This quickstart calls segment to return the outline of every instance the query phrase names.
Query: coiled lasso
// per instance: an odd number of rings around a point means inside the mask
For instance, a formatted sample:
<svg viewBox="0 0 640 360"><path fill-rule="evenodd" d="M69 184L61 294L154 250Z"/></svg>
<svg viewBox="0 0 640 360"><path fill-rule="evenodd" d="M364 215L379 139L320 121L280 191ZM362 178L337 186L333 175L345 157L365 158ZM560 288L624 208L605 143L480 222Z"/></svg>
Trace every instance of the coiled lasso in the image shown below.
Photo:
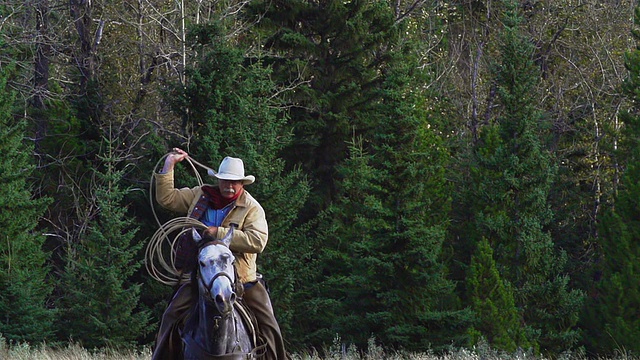
<svg viewBox="0 0 640 360"><path fill-rule="evenodd" d="M177 241L182 234L194 228L197 230L202 230L208 228L203 223L195 219L187 217L178 217L161 224L155 210L154 201L154 176L152 175L149 192L150 205L155 219L159 227L152 237L147 245L145 253L145 267L152 278L164 284L173 286L189 278L189 274L185 274L175 268L174 262L177 245ZM206 166L187 156L185 159L191 166L197 178L199 186L203 186L203 182L201 177L195 166L195 164L207 170L209 174L215 174L214 170ZM159 165L170 153L168 153L161 158L154 168L154 173Z"/></svg>

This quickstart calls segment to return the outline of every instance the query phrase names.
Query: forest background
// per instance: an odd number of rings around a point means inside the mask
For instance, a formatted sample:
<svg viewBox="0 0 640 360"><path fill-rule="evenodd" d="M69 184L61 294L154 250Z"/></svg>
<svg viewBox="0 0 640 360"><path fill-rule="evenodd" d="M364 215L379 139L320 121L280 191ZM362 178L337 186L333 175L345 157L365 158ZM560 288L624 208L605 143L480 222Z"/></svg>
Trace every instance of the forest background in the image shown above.
<svg viewBox="0 0 640 360"><path fill-rule="evenodd" d="M556 357L569 350L595 355L621 350L640 353L640 107L640 55L635 2L622 0L464 1L394 0L377 1L225 0L1 0L0 5L0 182L0 334L10 342L79 343L88 348L152 345L160 316L174 290L149 276L144 250L158 226L176 216L154 205L150 181L159 161L174 146L185 148L193 158L214 168L225 155L241 157L257 181L247 188L264 206L270 226L270 242L257 261L269 284L276 313L290 350L318 349L337 340L365 348L371 339L389 349L421 351L471 346L481 341L508 352L520 348ZM197 177L188 166L178 167L177 186L197 186Z"/></svg>

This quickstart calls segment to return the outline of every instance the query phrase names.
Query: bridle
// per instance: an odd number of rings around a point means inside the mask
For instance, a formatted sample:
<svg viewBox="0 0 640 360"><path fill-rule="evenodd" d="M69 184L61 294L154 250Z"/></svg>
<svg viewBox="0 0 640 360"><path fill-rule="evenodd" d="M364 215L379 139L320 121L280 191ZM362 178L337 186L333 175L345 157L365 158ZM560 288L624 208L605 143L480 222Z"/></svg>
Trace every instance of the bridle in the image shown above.
<svg viewBox="0 0 640 360"><path fill-rule="evenodd" d="M230 282L232 289L236 289L235 288L236 284L236 279L229 274L229 273L225 271L221 271L215 274L211 279L207 285L203 277L198 270L198 282L202 285L209 295L205 300L208 302L215 302L211 293L214 283L218 278L223 277L227 278ZM215 240L204 243L202 246L199 247L200 252L204 248L210 245L221 245L227 247L223 242ZM227 316L232 311L232 307L229 312L223 313L220 315ZM232 295L234 296L237 294L232 290ZM231 265L234 266L233 262Z"/></svg>
<svg viewBox="0 0 640 360"><path fill-rule="evenodd" d="M235 283L231 276L228 273L224 272L220 272L215 275L214 275L209 283L210 284L205 283L205 282L202 276L199 276L199 281L206 290L210 296L206 297L206 301L210 302L214 301L212 295L211 297L211 292L213 285L213 284L217 279L221 277L225 277L229 279L229 280L232 285L232 287ZM232 291L232 295L235 295L235 291ZM228 315L226 314L221 314L224 315Z"/></svg>

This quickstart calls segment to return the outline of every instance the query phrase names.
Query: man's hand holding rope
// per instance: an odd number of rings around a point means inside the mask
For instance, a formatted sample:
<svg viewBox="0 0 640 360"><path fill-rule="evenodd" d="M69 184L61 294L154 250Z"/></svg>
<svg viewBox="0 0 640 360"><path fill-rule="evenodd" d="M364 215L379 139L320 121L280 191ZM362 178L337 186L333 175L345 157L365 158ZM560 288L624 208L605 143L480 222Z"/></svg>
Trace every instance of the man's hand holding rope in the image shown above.
<svg viewBox="0 0 640 360"><path fill-rule="evenodd" d="M167 154L165 161L162 171L162 173L166 173L174 169L175 164L182 161L189 157L188 153L183 150L179 148L173 148L171 153Z"/></svg>

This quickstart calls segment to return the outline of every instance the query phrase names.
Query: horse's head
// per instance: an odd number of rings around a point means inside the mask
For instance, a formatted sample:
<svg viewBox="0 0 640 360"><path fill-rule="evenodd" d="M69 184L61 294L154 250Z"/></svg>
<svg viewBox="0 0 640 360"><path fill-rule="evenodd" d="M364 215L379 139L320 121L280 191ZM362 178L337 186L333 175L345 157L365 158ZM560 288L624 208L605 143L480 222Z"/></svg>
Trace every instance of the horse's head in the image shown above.
<svg viewBox="0 0 640 360"><path fill-rule="evenodd" d="M200 250L198 258L199 268L199 289L200 295L205 297L209 301L213 301L220 314L225 315L231 313L236 297L234 289L235 269L234 264L235 258L229 248L229 244L233 233L233 227L224 238L224 240L210 242L204 245Z"/></svg>
<svg viewBox="0 0 640 360"><path fill-rule="evenodd" d="M234 230L233 223L225 238L218 240L204 239L193 229L193 238L200 248L198 255L198 268L192 272L193 280L197 282L199 300L193 304L191 314L185 324L182 333L184 359L232 359L253 359L258 358L254 352L252 339L238 309L234 304L236 300L235 285L236 274L234 264L234 256L229 248ZM234 356L220 356L227 354Z"/></svg>

